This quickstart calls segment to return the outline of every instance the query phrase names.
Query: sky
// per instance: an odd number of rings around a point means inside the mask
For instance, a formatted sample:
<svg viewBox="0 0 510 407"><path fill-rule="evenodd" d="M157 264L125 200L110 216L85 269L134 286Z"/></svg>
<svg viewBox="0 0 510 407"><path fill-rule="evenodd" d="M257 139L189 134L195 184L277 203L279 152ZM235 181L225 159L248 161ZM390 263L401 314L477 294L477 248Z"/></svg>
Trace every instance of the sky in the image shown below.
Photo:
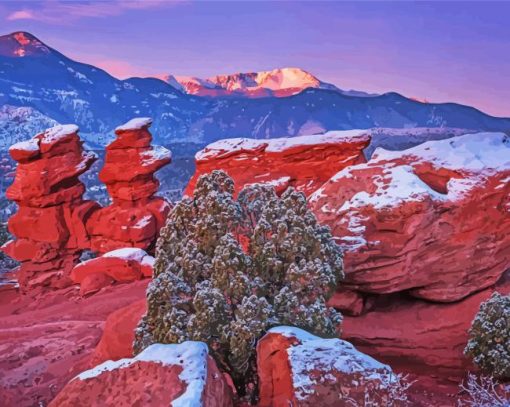
<svg viewBox="0 0 510 407"><path fill-rule="evenodd" d="M44 0L37 1L3 0L0 4L1 35L21 30L30 32L51 47L76 60L101 67L116 77L178 75L205 77L236 72L250 72L285 67L297 67L307 70L323 81L333 83L343 89L353 89L379 93L392 91L432 102L456 102L473 106L492 115L510 117L510 1L495 2L453 1L412 2L360 1L288 1L182 1L160 0L131 1L127 0L81 1Z"/></svg>

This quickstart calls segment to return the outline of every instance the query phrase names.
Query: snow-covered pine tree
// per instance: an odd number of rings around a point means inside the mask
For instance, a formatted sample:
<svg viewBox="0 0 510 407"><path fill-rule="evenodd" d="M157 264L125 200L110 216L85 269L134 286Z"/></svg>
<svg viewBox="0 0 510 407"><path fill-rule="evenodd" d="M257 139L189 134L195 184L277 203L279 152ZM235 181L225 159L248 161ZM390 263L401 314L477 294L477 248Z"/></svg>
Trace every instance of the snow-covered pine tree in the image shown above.
<svg viewBox="0 0 510 407"><path fill-rule="evenodd" d="M503 295L495 291L490 298L481 304L479 311L472 322L472 325L469 331L469 340L465 349L464 353L472 358L474 363L478 366L485 372L498 379L510 379L510 295Z"/></svg>
<svg viewBox="0 0 510 407"><path fill-rule="evenodd" d="M148 310L136 330L135 349L137 353L153 343L177 343L187 340L200 340L208 343L211 352L221 369L231 375L241 397L255 404L257 396L256 354L255 349L257 340L272 326L286 324L300 327L322 336L335 336L340 330L341 315L325 305L343 274L341 249L334 241L328 228L320 225L309 209L304 195L290 188L279 198L271 186L255 184L244 188L235 200L233 180L224 171L215 171L199 178L192 200L185 198L174 207L157 242L154 278L147 291Z"/></svg>

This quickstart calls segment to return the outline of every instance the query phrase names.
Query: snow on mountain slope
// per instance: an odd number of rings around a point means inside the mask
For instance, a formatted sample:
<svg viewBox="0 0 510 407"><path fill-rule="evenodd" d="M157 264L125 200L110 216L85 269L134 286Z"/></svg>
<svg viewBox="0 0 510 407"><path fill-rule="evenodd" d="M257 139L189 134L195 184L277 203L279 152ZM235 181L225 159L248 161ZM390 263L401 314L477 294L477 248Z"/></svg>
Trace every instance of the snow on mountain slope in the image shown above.
<svg viewBox="0 0 510 407"><path fill-rule="evenodd" d="M395 93L369 97L352 96L352 92L343 92L299 69L292 68L259 73L220 76L207 80L189 78L181 81L168 77L167 82L154 78L134 78L118 80L99 68L72 60L48 46L29 33L18 32L0 37L0 106L28 107L59 123L74 123L80 126L82 136L90 145L105 145L115 127L133 117L151 117L154 121L152 128L155 142L159 144L182 142L206 144L220 139L237 137L268 138L309 134L334 130L365 129L377 127L398 128L433 127L437 128L452 127L489 131L510 131L510 119L491 117L473 108L452 103L438 104L417 102ZM193 86L209 92L212 97L203 97L187 94ZM259 94L264 98L239 97L239 92L248 91L251 96ZM34 124L37 129L27 137L51 125L39 126Z"/></svg>
<svg viewBox="0 0 510 407"><path fill-rule="evenodd" d="M29 107L17 107L8 105L4 105L0 107L0 151L5 151L12 145L20 141L28 139L43 129L49 128L58 124L56 121L44 115L36 109Z"/></svg>
<svg viewBox="0 0 510 407"><path fill-rule="evenodd" d="M183 90L190 94L202 96L240 96L253 98L274 96L277 97L283 97L296 94L308 88L326 89L336 91L346 95L357 96L378 96L359 91L345 91L340 89L334 85L321 81L316 77L309 73L299 68L283 68L267 71L221 75L204 79L193 77L167 75L162 79L179 90Z"/></svg>

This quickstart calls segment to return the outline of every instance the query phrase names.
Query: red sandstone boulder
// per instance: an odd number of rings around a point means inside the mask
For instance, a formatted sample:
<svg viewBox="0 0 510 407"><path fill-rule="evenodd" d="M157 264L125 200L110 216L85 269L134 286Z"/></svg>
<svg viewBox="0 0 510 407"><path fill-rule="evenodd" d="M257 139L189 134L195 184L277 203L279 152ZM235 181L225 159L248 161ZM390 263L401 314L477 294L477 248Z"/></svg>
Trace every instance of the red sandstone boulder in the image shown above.
<svg viewBox="0 0 510 407"><path fill-rule="evenodd" d="M355 349L350 343L339 339L323 339L294 327L277 327L270 330L257 344L257 365L260 382L260 407L309 406L334 407L344 405L363 405L366 396L370 396L375 405L383 405L388 399L388 388L394 379L390 367L382 364Z"/></svg>
<svg viewBox="0 0 510 407"><path fill-rule="evenodd" d="M368 163L349 167L336 174L310 197L311 206L320 222L330 225L334 234L345 249L344 263L347 277L344 285L360 291L383 294L407 290L414 296L436 301L455 301L483 288L494 284L510 264L510 181L510 144L507 136L501 133L482 133L462 136L450 140L434 141L400 152L394 152L378 149Z"/></svg>
<svg viewBox="0 0 510 407"><path fill-rule="evenodd" d="M401 298L394 295L387 298L382 297L372 306L374 310L357 317L345 316L342 328L342 337L356 345L360 350L389 364L394 368L422 375L430 375L446 377L463 377L466 371L474 369L469 360L462 354L468 340L468 329L482 302L487 300L495 290L503 294L510 294L510 275L494 288L488 289L451 304L431 303L426 301Z"/></svg>
<svg viewBox="0 0 510 407"><path fill-rule="evenodd" d="M102 256L85 261L75 266L71 273L71 278L75 283L84 284L85 288L82 289L82 294L89 294L109 284L113 281L120 282L130 282L140 279L145 276L152 276L152 270L154 263L154 258L141 249L137 248L123 248L106 253ZM101 275L108 276L109 278L100 277Z"/></svg>
<svg viewBox="0 0 510 407"><path fill-rule="evenodd" d="M92 359L91 365L94 366L109 360L116 360L133 357L133 352L134 332L140 320L145 313L147 308L147 303L146 299L142 299L112 313L106 320L101 340L95 349Z"/></svg>
<svg viewBox="0 0 510 407"><path fill-rule="evenodd" d="M280 193L290 185L308 194L312 192L325 182L334 174L347 166L365 162L362 150L369 145L370 139L368 132L353 130L351 131L334 131L319 135L265 140L243 139L222 140L209 145L195 156L196 162L196 170L186 189L185 194L192 195L198 177L215 169L223 169L232 177L235 183L236 191L240 190L244 185L252 183L272 183Z"/></svg>
<svg viewBox="0 0 510 407"><path fill-rule="evenodd" d="M232 406L232 398L227 384L212 358L208 354L207 344L199 342L185 342L178 345L170 345L154 344L132 359L123 359L116 362L108 361L92 369L82 373L68 383L49 405L55 407L89 407L101 400L101 405L115 407L139 405L148 406L186 406L227 407Z"/></svg>

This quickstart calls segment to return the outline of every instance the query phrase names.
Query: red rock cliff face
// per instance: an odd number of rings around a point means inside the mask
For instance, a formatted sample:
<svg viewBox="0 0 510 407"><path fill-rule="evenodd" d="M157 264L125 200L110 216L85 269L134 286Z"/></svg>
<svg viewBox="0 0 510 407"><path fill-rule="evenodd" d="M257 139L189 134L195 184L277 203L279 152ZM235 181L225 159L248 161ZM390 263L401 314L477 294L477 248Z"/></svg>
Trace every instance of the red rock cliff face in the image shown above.
<svg viewBox="0 0 510 407"><path fill-rule="evenodd" d="M28 141L15 144L10 149L10 154L18 163L14 182L7 190L7 197L19 204L19 210L8 222L9 230L17 239L7 243L2 249L11 257L22 262L17 276L22 289L26 290L36 286L64 287L70 284L69 273L73 266L77 263L83 240L84 223L90 210L95 204L81 199L85 187L77 178L88 169L97 157L91 152L83 151L81 142L77 134L78 128L73 125L59 125L40 134Z"/></svg>
<svg viewBox="0 0 510 407"><path fill-rule="evenodd" d="M215 169L223 169L234 179L237 192L246 184L258 182L268 182L275 186L278 192L285 190L288 186L292 186L308 195L314 191L334 174L347 166L365 162L362 151L370 143L370 138L367 132L354 130L342 132L330 132L320 135L266 140L240 139L223 140L210 145L196 155L196 171L184 194L191 195L199 176L210 172Z"/></svg>
<svg viewBox="0 0 510 407"><path fill-rule="evenodd" d="M368 163L349 167L338 173L311 196L310 203L319 220L329 225L345 249L346 285L358 291L382 294L409 290L411 295L429 300L448 302L458 300L495 283L510 265L510 156L510 144L507 136L500 133L487 133L462 136L451 140L434 141L400 152L378 150Z"/></svg>

